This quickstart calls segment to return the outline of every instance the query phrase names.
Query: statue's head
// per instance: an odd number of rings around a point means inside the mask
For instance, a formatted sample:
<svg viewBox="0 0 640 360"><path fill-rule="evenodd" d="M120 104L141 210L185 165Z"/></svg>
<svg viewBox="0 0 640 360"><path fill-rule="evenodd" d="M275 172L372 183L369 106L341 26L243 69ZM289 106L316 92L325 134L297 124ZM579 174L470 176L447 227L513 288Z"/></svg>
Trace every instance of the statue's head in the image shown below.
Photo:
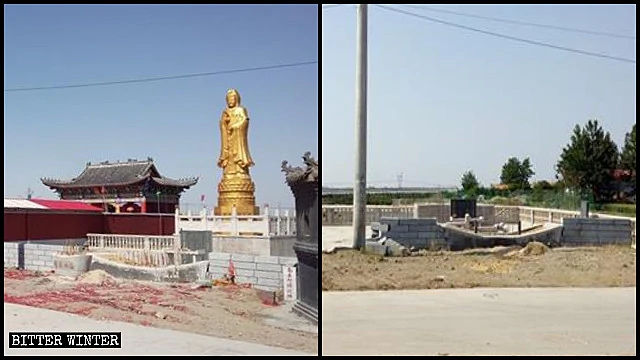
<svg viewBox="0 0 640 360"><path fill-rule="evenodd" d="M231 89L227 91L226 98L227 105L229 108L233 108L240 105L240 96L237 90L233 89Z"/></svg>

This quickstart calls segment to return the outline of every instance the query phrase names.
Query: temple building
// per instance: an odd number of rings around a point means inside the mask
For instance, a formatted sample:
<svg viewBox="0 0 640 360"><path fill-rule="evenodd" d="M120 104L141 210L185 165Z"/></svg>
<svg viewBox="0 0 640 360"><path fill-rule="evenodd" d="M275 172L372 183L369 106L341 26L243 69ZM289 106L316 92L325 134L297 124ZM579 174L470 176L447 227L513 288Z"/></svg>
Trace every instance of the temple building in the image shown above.
<svg viewBox="0 0 640 360"><path fill-rule="evenodd" d="M62 200L72 200L81 201L102 208L107 212L118 213L173 213L178 205L181 193L197 183L198 178L174 179L161 176L150 157L144 161L130 159L126 162L109 163L108 161L97 164L87 163L86 168L79 176L70 180L58 180L46 178L41 179L43 184L58 193Z"/></svg>

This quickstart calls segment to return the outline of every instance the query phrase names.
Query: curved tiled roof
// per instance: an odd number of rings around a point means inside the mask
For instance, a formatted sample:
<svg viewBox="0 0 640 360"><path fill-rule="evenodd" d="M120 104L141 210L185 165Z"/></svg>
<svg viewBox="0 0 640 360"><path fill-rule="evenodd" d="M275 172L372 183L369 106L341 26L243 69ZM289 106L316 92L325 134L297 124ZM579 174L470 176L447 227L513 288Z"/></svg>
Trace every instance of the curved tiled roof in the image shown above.
<svg viewBox="0 0 640 360"><path fill-rule="evenodd" d="M187 188L196 184L198 180L197 178L191 178L175 180L161 176L153 163L150 159L145 161L129 160L131 161L113 163L105 162L98 164L88 164L82 173L76 178L69 180L61 180L45 178L41 179L42 183L51 188L90 187L108 186L136 184L145 181L149 178L161 185Z"/></svg>

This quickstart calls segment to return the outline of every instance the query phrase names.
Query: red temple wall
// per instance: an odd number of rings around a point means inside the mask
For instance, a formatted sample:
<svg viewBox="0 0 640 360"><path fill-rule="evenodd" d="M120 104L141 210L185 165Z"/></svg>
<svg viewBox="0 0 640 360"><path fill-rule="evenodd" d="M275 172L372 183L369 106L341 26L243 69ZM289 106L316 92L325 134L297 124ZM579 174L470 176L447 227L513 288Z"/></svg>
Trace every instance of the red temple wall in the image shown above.
<svg viewBox="0 0 640 360"><path fill-rule="evenodd" d="M106 234L148 235L173 235L175 228L175 218L173 214L166 214L162 215L152 214L104 214L104 225Z"/></svg>
<svg viewBox="0 0 640 360"><path fill-rule="evenodd" d="M111 214L76 212L44 211L26 211L22 210L10 211L5 210L4 217L4 241L73 239L84 238L89 233L152 235L171 235L175 232L174 215L130 214Z"/></svg>

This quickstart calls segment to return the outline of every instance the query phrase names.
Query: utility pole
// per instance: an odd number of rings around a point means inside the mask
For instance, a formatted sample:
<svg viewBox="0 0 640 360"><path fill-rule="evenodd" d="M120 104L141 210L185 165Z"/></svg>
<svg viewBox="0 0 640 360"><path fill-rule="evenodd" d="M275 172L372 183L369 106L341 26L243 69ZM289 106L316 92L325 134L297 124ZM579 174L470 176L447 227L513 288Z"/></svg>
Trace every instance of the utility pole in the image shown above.
<svg viewBox="0 0 640 360"><path fill-rule="evenodd" d="M367 4L359 4L357 7L357 43L356 86L356 125L355 129L356 141L356 162L354 188L353 237L353 248L360 249L365 246L366 196L367 127L367 19Z"/></svg>

